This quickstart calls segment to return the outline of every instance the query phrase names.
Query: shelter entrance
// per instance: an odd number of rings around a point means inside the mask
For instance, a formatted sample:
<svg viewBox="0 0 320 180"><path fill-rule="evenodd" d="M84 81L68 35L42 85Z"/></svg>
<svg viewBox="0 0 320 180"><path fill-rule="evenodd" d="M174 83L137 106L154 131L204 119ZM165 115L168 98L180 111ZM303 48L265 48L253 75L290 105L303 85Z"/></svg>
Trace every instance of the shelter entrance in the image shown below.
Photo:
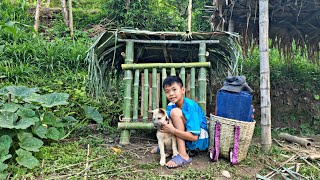
<svg viewBox="0 0 320 180"><path fill-rule="evenodd" d="M206 102L207 70L210 66L210 62L206 62L206 41L193 41L195 42L187 41L148 41L126 40L120 40L126 42L125 63L121 65L122 69L124 72L124 76L123 80L125 84L124 93L123 116L121 120L118 124L118 129L121 129L120 144L128 144L130 137L130 130L135 129L154 129L154 125L150 120L150 115L148 111L158 108L162 108L166 109L168 102L165 93L162 88L162 83L168 75L173 76L177 75L181 78L186 89L185 96L196 101L206 113ZM134 45L137 43L156 43L163 44L172 43L191 44L199 47L198 55L198 59L192 62L172 63L134 63Z"/></svg>

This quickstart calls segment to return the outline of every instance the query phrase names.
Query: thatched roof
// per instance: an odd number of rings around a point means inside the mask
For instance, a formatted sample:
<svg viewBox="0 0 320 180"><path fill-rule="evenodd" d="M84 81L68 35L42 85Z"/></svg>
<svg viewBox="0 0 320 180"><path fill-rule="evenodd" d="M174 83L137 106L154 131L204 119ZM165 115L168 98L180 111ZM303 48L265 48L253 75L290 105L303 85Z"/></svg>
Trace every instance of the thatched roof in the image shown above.
<svg viewBox="0 0 320 180"><path fill-rule="evenodd" d="M108 90L111 80L117 80L122 76L123 72L120 65L124 63L124 56L126 45L126 41L135 41L134 48L134 63L171 62L198 62L199 46L199 42L205 42L207 51L207 61L211 62L210 76L222 75L228 71L234 74L237 74L237 68L240 55L240 48L237 42L238 35L233 33L221 32L206 32L187 34L183 32L155 32L132 29L117 29L119 30L107 31L102 34L90 48L86 59L89 65L89 85L92 95L103 96ZM154 41L161 42L163 43L154 43Z"/></svg>
<svg viewBox="0 0 320 180"><path fill-rule="evenodd" d="M272 41L272 46L277 48L285 55L286 55L289 59L293 48L299 47L303 52L307 51L310 59L314 61L319 61L320 41L320 0L269 0L269 37ZM234 23L234 32L238 32L242 37L242 47L246 50L253 43L258 44L259 30L259 0L233 0L219 1L213 0L217 4L209 4L205 7L204 14L205 15L211 18L212 22L217 21L213 19L219 18L219 2L222 3L221 10L226 27L232 19ZM293 41L296 46L292 46Z"/></svg>

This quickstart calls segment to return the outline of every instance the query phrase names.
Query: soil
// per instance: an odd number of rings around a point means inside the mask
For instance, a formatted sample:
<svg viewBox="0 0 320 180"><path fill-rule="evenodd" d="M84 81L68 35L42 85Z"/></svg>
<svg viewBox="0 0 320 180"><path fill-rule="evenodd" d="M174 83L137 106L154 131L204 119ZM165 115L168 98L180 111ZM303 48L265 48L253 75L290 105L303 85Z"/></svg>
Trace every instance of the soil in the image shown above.
<svg viewBox="0 0 320 180"><path fill-rule="evenodd" d="M193 157L191 163L181 167L173 169L169 169L164 166L160 166L159 162L160 160L160 154L153 154L149 151L157 146L157 140L153 132L149 134L141 134L130 137L130 144L122 147L125 154L130 154L136 157L134 164L146 164L150 163L156 164L156 168L151 170L155 173L162 177L174 177L175 174L188 169L191 169L199 171L206 171L210 165L214 168L215 165L225 167L225 169L219 170L218 175L211 175L218 179L231 179L222 175L222 171L225 170L229 172L232 179L239 179L235 176L241 175L244 177L249 177L250 179L254 179L256 174L264 168L262 164L255 163L255 166L253 167L241 164L235 166L231 166L229 161L225 159L220 158L217 162L212 162L209 157L207 152L200 152L197 156ZM166 163L172 158L167 156ZM235 170L230 171L229 168L234 168ZM253 140L253 142L258 142L257 140ZM255 157L250 156L251 159Z"/></svg>

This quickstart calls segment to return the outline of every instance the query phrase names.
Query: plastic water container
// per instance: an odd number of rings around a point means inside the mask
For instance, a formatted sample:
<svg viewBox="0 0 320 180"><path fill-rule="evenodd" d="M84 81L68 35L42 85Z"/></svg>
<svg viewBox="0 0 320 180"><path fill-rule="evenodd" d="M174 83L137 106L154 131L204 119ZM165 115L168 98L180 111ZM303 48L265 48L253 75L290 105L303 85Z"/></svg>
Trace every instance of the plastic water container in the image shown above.
<svg viewBox="0 0 320 180"><path fill-rule="evenodd" d="M252 95L245 91L242 91L238 93L230 92L222 90L219 90L217 94L216 109L216 115L219 116L243 121L252 122L253 120L252 116L253 112L253 109L251 105L252 103Z"/></svg>

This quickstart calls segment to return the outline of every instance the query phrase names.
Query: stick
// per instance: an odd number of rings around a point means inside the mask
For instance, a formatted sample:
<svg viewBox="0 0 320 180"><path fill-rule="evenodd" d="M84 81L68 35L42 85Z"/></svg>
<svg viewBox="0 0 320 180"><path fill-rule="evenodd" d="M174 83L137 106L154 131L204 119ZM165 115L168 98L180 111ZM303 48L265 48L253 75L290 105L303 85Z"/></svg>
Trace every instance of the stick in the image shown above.
<svg viewBox="0 0 320 180"><path fill-rule="evenodd" d="M87 172L89 164L89 160L90 148L90 144L88 144L87 147L87 152L86 165L85 167L86 171L85 170L84 180L88 179L87 178Z"/></svg>
<svg viewBox="0 0 320 180"><path fill-rule="evenodd" d="M131 168L129 167L133 167L136 165L129 165L131 166L120 167L116 169L108 170L95 173L88 174L88 176L98 175L101 174L114 171L117 170L118 171L122 169Z"/></svg>
<svg viewBox="0 0 320 180"><path fill-rule="evenodd" d="M76 166L83 164L85 162L81 162L79 163L73 164L59 168L53 170L53 172L56 171L63 169L64 169ZM111 155L107 155L105 156L104 156L90 160L87 162L92 162L103 159L106 157L110 156Z"/></svg>
<svg viewBox="0 0 320 180"><path fill-rule="evenodd" d="M320 171L320 169L315 166L304 158L300 157L300 159L301 159L307 163L309 165L313 167L319 171Z"/></svg>
<svg viewBox="0 0 320 180"><path fill-rule="evenodd" d="M270 178L274 176L276 172L274 169L273 171L272 171L265 176L266 178ZM296 158L296 155L294 155L289 158L289 159L282 163L283 164L285 165L286 164L295 158ZM280 167L279 167L276 169L277 171L281 169L281 168L281 164L276 162L278 166L279 164ZM275 161L274 160L270 158L274 163Z"/></svg>
<svg viewBox="0 0 320 180"><path fill-rule="evenodd" d="M37 33L38 32L39 22L40 10L41 4L41 0L37 0L37 4L36 9L35 18L34 29Z"/></svg>

